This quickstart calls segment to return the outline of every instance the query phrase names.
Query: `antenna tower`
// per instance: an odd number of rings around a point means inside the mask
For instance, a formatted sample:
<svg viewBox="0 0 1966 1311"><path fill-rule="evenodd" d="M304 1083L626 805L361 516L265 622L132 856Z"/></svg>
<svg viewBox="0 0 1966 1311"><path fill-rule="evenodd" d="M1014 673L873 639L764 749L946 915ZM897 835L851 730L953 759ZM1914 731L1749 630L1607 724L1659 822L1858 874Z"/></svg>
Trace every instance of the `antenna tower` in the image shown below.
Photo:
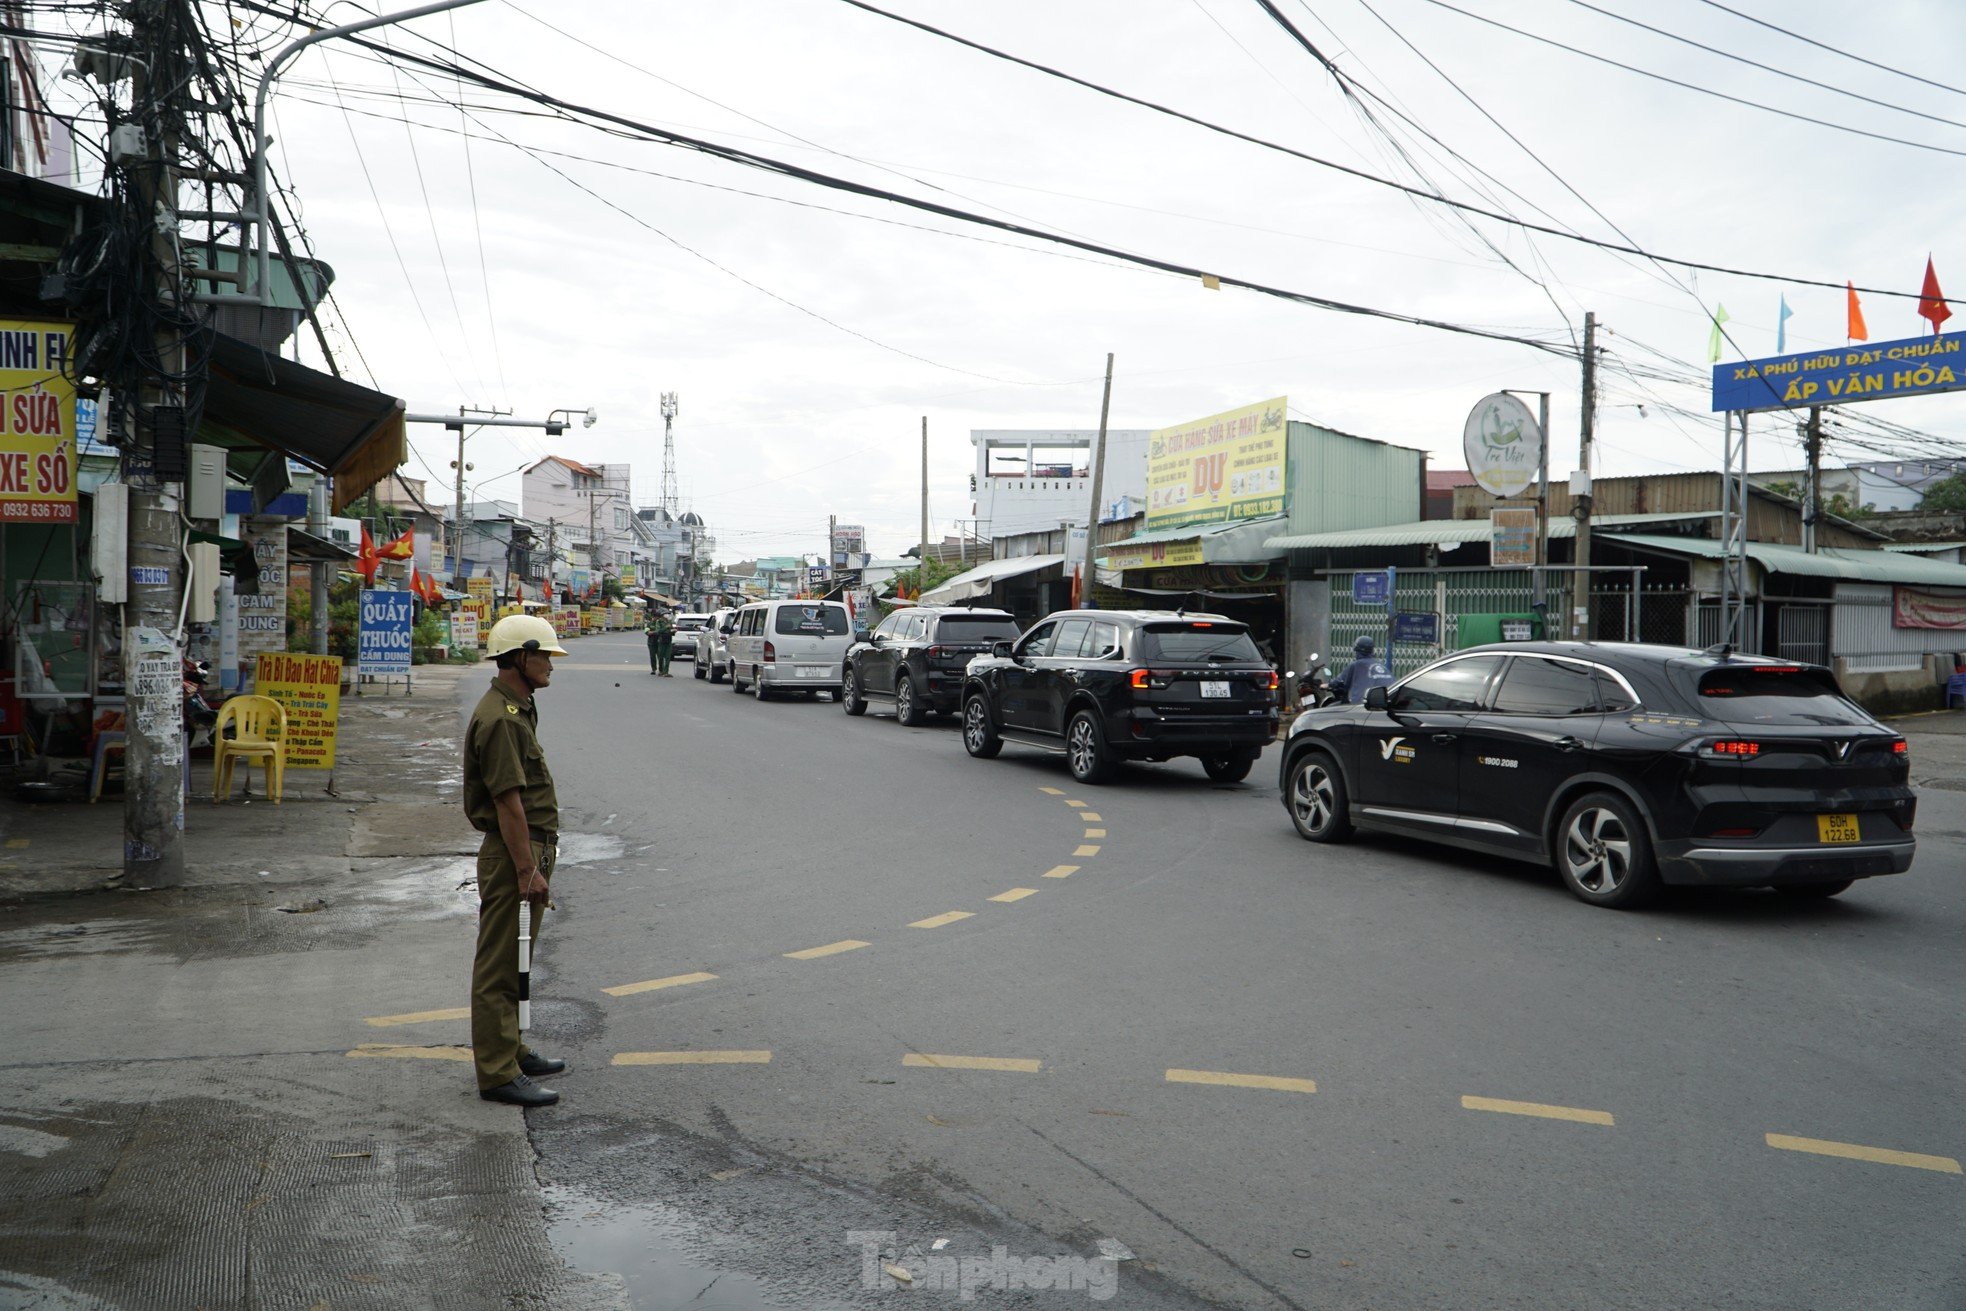
<svg viewBox="0 0 1966 1311"><path fill-rule="evenodd" d="M673 392L661 393L660 402L661 414L664 420L664 450L661 495L661 507L671 521L675 519L678 507L678 494L675 451L673 432L673 422L678 413L678 394Z"/></svg>

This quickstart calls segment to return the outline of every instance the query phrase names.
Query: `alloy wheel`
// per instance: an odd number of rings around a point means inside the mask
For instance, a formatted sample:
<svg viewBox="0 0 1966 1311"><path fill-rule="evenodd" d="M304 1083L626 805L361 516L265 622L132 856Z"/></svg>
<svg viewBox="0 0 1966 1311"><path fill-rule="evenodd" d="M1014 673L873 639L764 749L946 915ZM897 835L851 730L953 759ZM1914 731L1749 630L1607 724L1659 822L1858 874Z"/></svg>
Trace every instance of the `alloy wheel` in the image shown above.
<svg viewBox="0 0 1966 1311"><path fill-rule="evenodd" d="M981 699L972 697L967 704L964 713L964 733L966 745L972 753L982 750L988 739L987 711Z"/></svg>
<svg viewBox="0 0 1966 1311"><path fill-rule="evenodd" d="M1605 808L1588 806L1575 816L1565 833L1563 855L1574 883L1595 894L1615 892L1631 873L1633 849L1631 837L1619 816Z"/></svg>
<svg viewBox="0 0 1966 1311"><path fill-rule="evenodd" d="M1336 811L1335 791L1329 773L1322 764L1312 764L1298 772L1292 794L1291 803L1302 827L1312 832L1322 833L1330 823Z"/></svg>
<svg viewBox="0 0 1966 1311"><path fill-rule="evenodd" d="M1082 716L1074 720L1070 730L1068 746L1071 767L1075 775L1082 778L1090 775L1097 770L1099 747L1096 730L1088 717Z"/></svg>

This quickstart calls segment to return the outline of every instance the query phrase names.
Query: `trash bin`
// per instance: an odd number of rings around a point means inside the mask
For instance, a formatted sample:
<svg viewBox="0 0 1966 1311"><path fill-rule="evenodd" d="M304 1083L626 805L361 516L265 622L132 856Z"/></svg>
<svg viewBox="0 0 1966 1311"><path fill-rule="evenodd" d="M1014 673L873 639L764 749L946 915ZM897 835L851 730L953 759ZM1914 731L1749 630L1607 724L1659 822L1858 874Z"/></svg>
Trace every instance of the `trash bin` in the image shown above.
<svg viewBox="0 0 1966 1311"><path fill-rule="evenodd" d="M1458 616L1457 629L1457 649L1499 642L1541 640L1544 636L1544 621L1542 616L1534 612L1465 614Z"/></svg>

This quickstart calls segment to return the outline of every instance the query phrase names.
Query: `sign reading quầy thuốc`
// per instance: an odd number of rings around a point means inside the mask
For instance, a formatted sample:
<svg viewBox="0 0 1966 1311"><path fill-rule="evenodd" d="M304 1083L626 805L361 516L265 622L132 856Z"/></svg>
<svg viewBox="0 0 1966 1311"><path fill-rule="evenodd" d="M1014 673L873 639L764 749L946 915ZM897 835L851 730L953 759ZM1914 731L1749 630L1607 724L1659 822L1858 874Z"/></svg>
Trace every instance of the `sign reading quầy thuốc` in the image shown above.
<svg viewBox="0 0 1966 1311"><path fill-rule="evenodd" d="M364 590L360 593L357 671L364 675L406 675L410 674L414 608L412 595L406 591Z"/></svg>
<svg viewBox="0 0 1966 1311"><path fill-rule="evenodd" d="M1954 391L1966 383L1966 332L1840 347L1712 366L1712 411L1750 412L1836 404Z"/></svg>
<svg viewBox="0 0 1966 1311"><path fill-rule="evenodd" d="M330 769L335 765L342 662L338 656L285 653L271 653L258 656L254 685L257 693L278 700L286 711L285 757L288 767Z"/></svg>

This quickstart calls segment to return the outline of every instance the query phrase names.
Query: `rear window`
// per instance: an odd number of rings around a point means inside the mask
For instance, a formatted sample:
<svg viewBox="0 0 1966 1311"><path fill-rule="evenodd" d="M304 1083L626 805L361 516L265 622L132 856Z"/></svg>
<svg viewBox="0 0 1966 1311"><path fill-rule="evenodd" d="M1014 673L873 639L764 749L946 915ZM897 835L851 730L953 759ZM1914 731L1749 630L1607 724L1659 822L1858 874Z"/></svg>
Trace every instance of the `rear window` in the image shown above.
<svg viewBox="0 0 1966 1311"><path fill-rule="evenodd" d="M710 620L706 617L693 617L680 617L676 623L676 631L694 631L701 630L709 626Z"/></svg>
<svg viewBox="0 0 1966 1311"><path fill-rule="evenodd" d="M786 605L777 610L774 628L777 634L809 636L846 635L849 631L845 608L835 605Z"/></svg>
<svg viewBox="0 0 1966 1311"><path fill-rule="evenodd" d="M1014 620L1008 617L966 616L949 615L941 618L937 631L938 640L956 643L1014 641L1020 632Z"/></svg>
<svg viewBox="0 0 1966 1311"><path fill-rule="evenodd" d="M1175 661L1206 660L1239 660L1258 661L1262 658L1246 629L1239 625L1195 623L1150 625L1141 630L1136 659L1147 660L1161 659Z"/></svg>
<svg viewBox="0 0 1966 1311"><path fill-rule="evenodd" d="M1698 679L1698 699L1702 712L1716 719L1735 724L1851 726L1871 723L1869 715L1838 692L1828 673L1817 669L1741 665L1707 670Z"/></svg>

